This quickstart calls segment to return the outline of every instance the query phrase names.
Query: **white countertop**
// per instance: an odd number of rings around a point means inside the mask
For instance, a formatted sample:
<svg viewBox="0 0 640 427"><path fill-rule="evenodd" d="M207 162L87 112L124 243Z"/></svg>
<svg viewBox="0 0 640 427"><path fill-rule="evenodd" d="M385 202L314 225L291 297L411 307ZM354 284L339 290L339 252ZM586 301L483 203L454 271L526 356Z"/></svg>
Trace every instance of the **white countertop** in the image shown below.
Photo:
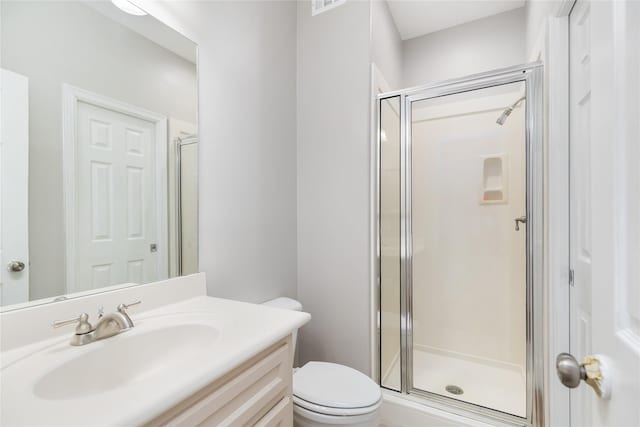
<svg viewBox="0 0 640 427"><path fill-rule="evenodd" d="M162 306L136 315L133 309L131 314L135 327L125 333L80 347L72 347L68 342L73 332L69 330L68 335L51 338L1 352L0 391L0 425L5 426L55 426L139 425L149 421L248 360L309 321L310 314L203 296L198 296L176 303ZM185 325L200 324L218 332L215 338L201 347L201 351L184 359L184 363L155 366L140 378L135 378L122 387L95 385L99 392L78 396L52 398L38 386L53 367L69 363L88 352L95 351L123 340L133 340L136 336L181 323ZM95 369L110 369L116 382L119 365L129 361L114 360ZM180 350L171 342L166 342L167 353ZM173 360L182 360L179 356Z"/></svg>

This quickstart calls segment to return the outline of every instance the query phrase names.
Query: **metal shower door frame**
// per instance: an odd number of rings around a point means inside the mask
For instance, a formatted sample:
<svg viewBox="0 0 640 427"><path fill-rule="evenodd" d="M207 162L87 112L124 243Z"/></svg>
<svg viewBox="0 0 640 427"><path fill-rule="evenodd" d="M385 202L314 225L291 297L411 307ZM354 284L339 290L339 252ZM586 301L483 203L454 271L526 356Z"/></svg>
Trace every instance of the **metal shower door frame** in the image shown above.
<svg viewBox="0 0 640 427"><path fill-rule="evenodd" d="M382 100L400 96L400 130L401 134L400 151L400 267L401 393L406 395L419 397L425 404L450 412L484 421L499 421L506 424L536 426L544 424L544 394L543 277L543 122L543 68L540 61L413 88L379 94L377 98L377 157L376 197L380 198L380 107ZM413 387L413 335L412 265L411 168L411 114L413 102L518 82L524 82L526 89L526 214L527 218L526 237L526 384L526 417L521 417L418 389ZM378 246L376 263L378 328L376 348L378 352L378 369L380 365L381 320L380 301L381 290L380 211L377 217L376 241Z"/></svg>
<svg viewBox="0 0 640 427"><path fill-rule="evenodd" d="M182 240L183 236L182 225L182 170L182 147L187 145L198 144L199 140L198 135L190 135L185 137L177 137L175 145L175 180L176 192L175 214L177 227L176 228L176 242L177 264L177 276L183 276L182 248ZM197 240L195 245L198 245Z"/></svg>

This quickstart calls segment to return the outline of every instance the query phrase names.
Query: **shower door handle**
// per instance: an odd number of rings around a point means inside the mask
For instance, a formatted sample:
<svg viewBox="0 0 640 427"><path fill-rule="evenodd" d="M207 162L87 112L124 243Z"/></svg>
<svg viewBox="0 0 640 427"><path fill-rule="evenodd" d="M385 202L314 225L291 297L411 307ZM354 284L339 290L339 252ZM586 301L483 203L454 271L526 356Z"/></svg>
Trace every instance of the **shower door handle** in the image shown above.
<svg viewBox="0 0 640 427"><path fill-rule="evenodd" d="M525 224L527 223L527 218L526 216L522 216L514 219L515 223L515 230L518 231L520 230L520 226L519 225L520 223Z"/></svg>

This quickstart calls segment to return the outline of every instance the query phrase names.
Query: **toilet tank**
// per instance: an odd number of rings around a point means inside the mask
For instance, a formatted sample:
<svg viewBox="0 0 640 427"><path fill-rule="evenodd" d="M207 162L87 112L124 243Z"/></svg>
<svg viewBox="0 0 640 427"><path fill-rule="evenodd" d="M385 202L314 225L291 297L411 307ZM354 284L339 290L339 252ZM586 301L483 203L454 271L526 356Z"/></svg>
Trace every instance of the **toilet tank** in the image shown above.
<svg viewBox="0 0 640 427"><path fill-rule="evenodd" d="M282 309L297 311L302 311L302 305L299 301L289 298L284 297L280 297L263 303L263 305L269 306ZM297 340L297 329L292 334L292 343L295 355Z"/></svg>

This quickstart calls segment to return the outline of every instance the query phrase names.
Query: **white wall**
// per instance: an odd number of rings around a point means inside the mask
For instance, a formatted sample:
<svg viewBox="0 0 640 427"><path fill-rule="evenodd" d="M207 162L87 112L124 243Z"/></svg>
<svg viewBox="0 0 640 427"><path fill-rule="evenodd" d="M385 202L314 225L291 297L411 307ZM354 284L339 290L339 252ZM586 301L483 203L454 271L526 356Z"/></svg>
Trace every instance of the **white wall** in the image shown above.
<svg viewBox="0 0 640 427"><path fill-rule="evenodd" d="M402 69L403 65L402 54L403 44L388 6L387 2L382 0L373 0L371 4L371 59L376 65L381 72L386 82L390 87L389 90L394 90L402 88L403 71Z"/></svg>
<svg viewBox="0 0 640 427"><path fill-rule="evenodd" d="M208 294L215 296L257 302L281 296L296 297L296 6L295 2L261 1L234 2L148 2L140 3L174 27L182 30L199 44L199 269L207 274Z"/></svg>
<svg viewBox="0 0 640 427"><path fill-rule="evenodd" d="M300 337L301 363L314 359L342 363L368 373L370 364L369 321L370 317L369 200L370 131L369 126L370 102L370 63L369 48L370 6L368 2L349 1L336 8L312 17L310 1L298 2L298 69L297 116L298 152L297 161L298 183L298 295L305 309L311 313L312 321L302 329Z"/></svg>
<svg viewBox="0 0 640 427"><path fill-rule="evenodd" d="M196 80L195 65L78 2L2 2L2 67L29 77L30 107L30 160L29 193L30 215L30 299L47 298L65 293L64 225L62 167L61 84L67 83L169 116L196 122Z"/></svg>
<svg viewBox="0 0 640 427"><path fill-rule="evenodd" d="M525 4L526 34L526 51L529 57L538 42L544 28L545 23L548 17L554 16L563 2L560 0L527 0Z"/></svg>
<svg viewBox="0 0 640 427"><path fill-rule="evenodd" d="M403 87L417 86L430 82L444 80L515 65L527 62L525 39L525 12L524 7L412 39L403 41Z"/></svg>

